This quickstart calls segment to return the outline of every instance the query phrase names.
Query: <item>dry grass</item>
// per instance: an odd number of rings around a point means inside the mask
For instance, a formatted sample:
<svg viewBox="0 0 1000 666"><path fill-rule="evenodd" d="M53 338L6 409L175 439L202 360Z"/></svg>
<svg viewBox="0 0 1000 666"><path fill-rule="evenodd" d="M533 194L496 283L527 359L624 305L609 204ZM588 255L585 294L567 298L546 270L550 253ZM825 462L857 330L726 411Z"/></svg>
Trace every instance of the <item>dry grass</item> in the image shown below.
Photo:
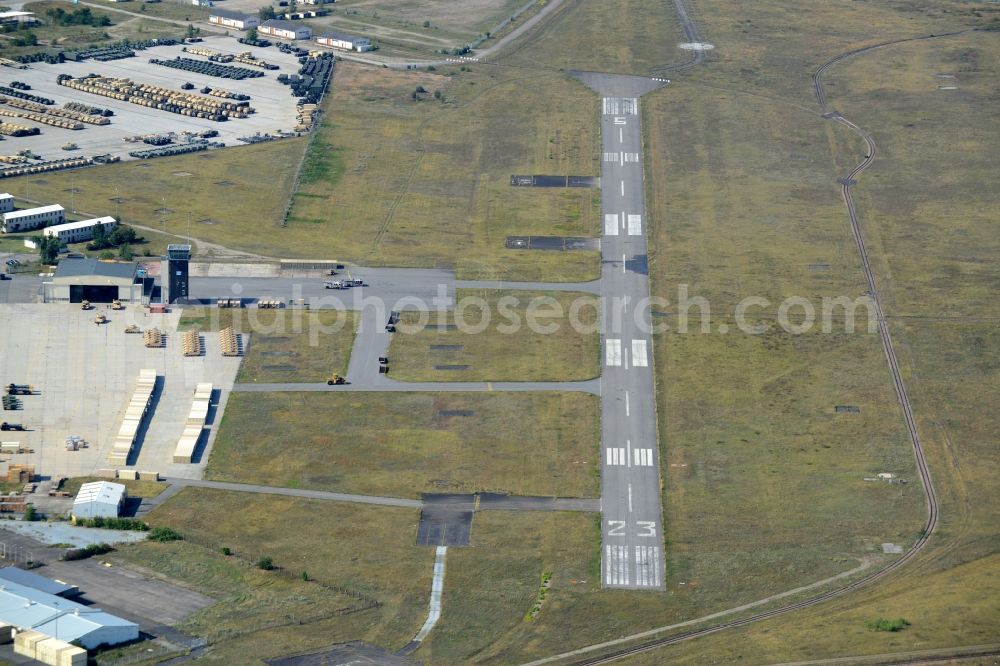
<svg viewBox="0 0 1000 666"><path fill-rule="evenodd" d="M234 393L231 397L206 472L207 478L365 494L414 497L423 492L454 492L493 491L524 495L595 497L598 493L598 400L587 394L328 393ZM441 415L442 410L472 412L466 415Z"/></svg>
<svg viewBox="0 0 1000 666"><path fill-rule="evenodd" d="M432 570L433 550L415 546L416 511L352 505L187 488L148 516L151 524L172 526L186 536L184 542L145 543L121 548L112 558L144 566L218 598L219 602L188 618L179 628L209 638L213 645L206 659L222 663L251 663L344 640L363 639L398 649L416 632L424 618ZM260 571L254 564L263 556L272 557L276 571ZM380 607L342 615L344 609L360 609L376 600ZM228 557L220 552L223 545L233 552ZM303 571L307 572L310 582L301 580Z"/></svg>
<svg viewBox="0 0 1000 666"><path fill-rule="evenodd" d="M151 498L156 497L166 488L165 484L156 481L119 479L114 479L113 482L125 485L128 497ZM101 477L85 476L87 477L75 477L67 479L63 484L60 489L75 496L79 491L81 485L85 483L97 481L107 481L109 480Z"/></svg>
<svg viewBox="0 0 1000 666"><path fill-rule="evenodd" d="M404 313L389 351L393 378L405 381L562 381L590 379L599 375L598 298L592 295L568 292L533 293L529 292L459 290L455 299L460 303L467 298L477 298L486 303L485 309L473 303L460 313L450 312L440 317L434 315L420 331L420 317L415 313ZM437 325L456 325L456 317L461 317L462 324L459 330L444 330ZM483 312L489 312L490 319L484 330L477 332L483 321ZM576 302L585 303L577 316L569 313ZM469 366L463 370L440 370L436 366L463 366ZM503 312L496 307L500 301L508 304ZM405 332L410 326L420 332ZM461 348L441 350L441 346ZM578 329L573 326L577 322L582 326ZM533 323L529 325L528 312Z"/></svg>
<svg viewBox="0 0 1000 666"><path fill-rule="evenodd" d="M597 252L528 252L505 249L507 235L595 236L597 229L597 192L585 189L535 189L510 187L508 178L515 173L595 174L596 170L596 99L580 85L553 74L491 69L440 74L381 70L340 62L327 105L328 114L306 163L307 177L296 195L288 226L280 235L293 248L311 247L311 251L369 265L454 267L460 277L569 281L597 277ZM411 94L418 85L429 91L422 101L412 101ZM440 89L444 101L435 100L431 93Z"/></svg>

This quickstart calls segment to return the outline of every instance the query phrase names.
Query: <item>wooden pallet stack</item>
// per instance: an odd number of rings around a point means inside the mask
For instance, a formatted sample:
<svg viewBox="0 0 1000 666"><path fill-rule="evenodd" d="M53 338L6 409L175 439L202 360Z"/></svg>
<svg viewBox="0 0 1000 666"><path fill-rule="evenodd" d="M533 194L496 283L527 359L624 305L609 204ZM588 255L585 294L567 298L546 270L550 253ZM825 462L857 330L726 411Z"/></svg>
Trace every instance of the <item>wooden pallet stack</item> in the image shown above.
<svg viewBox="0 0 1000 666"><path fill-rule="evenodd" d="M128 457L132 450L141 424L152 399L156 381L156 369L142 369L139 373L135 390L127 406L119 431L113 442L111 450L108 455L107 462L116 465L126 465Z"/></svg>
<svg viewBox="0 0 1000 666"><path fill-rule="evenodd" d="M144 345L149 348L163 347L163 337L160 331L156 328L151 328L144 332Z"/></svg>
<svg viewBox="0 0 1000 666"><path fill-rule="evenodd" d="M202 352L200 331L187 331L182 334L182 348L184 356L200 356Z"/></svg>
<svg viewBox="0 0 1000 666"><path fill-rule="evenodd" d="M196 448L207 418L213 387L212 383L199 383L196 387L192 406L182 434L175 449L172 459L174 463L180 463L184 464L191 463Z"/></svg>
<svg viewBox="0 0 1000 666"><path fill-rule="evenodd" d="M219 331L220 348L223 356L240 356L240 336L233 331L232 327L228 327Z"/></svg>

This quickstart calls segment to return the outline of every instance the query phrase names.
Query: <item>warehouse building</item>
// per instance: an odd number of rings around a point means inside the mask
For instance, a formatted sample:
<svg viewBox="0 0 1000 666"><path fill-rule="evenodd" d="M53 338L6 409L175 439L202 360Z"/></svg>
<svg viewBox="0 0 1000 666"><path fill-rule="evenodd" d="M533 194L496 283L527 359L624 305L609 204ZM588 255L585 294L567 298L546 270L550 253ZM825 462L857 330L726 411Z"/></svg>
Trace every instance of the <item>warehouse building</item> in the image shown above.
<svg viewBox="0 0 1000 666"><path fill-rule="evenodd" d="M71 598L80 594L79 587L44 577L29 571L13 566L0 568L0 586L10 582L26 586L46 593L65 598Z"/></svg>
<svg viewBox="0 0 1000 666"><path fill-rule="evenodd" d="M271 19L264 22L258 29L258 33L260 34L292 40L301 40L310 39L313 35L310 27L290 21L275 19Z"/></svg>
<svg viewBox="0 0 1000 666"><path fill-rule="evenodd" d="M134 262L116 262L100 261L90 258L67 258L60 261L51 282L42 282L42 300L47 303L56 302L80 303L85 300L97 303L109 303L114 300L133 303L142 303L144 296L144 281L138 275L138 264Z"/></svg>
<svg viewBox="0 0 1000 666"><path fill-rule="evenodd" d="M259 17L255 15L222 9L213 8L209 18L209 22L215 24L230 28L245 30L259 26Z"/></svg>
<svg viewBox="0 0 1000 666"><path fill-rule="evenodd" d="M73 504L71 515L74 519L81 518L115 518L119 516L127 495L125 486L121 484L100 481L82 484Z"/></svg>
<svg viewBox="0 0 1000 666"><path fill-rule="evenodd" d="M364 52L373 50L373 46L369 38L350 35L332 32L328 32L317 38L316 42L321 45L340 49Z"/></svg>
<svg viewBox="0 0 1000 666"><path fill-rule="evenodd" d="M0 213L5 213L13 211L15 207L13 195L6 193L2 193L0 196Z"/></svg>
<svg viewBox="0 0 1000 666"><path fill-rule="evenodd" d="M112 615L92 606L86 606L29 586L10 581L3 581L0 585L0 622L17 627L19 631L33 630L66 642L76 642L89 650L102 645L115 645L135 640L139 637L139 628L137 624Z"/></svg>
<svg viewBox="0 0 1000 666"><path fill-rule="evenodd" d="M12 233L31 230L65 222L65 210L59 204L2 213L2 226L0 230L4 233Z"/></svg>
<svg viewBox="0 0 1000 666"><path fill-rule="evenodd" d="M105 233L109 233L117 226L117 222L113 217L106 216L102 217L66 223L45 228L43 232L44 236L57 238L64 243L73 243L93 240L93 227L99 224L104 228Z"/></svg>
<svg viewBox="0 0 1000 666"><path fill-rule="evenodd" d="M16 11L4 11L0 13L0 25L32 24L37 23L34 12Z"/></svg>

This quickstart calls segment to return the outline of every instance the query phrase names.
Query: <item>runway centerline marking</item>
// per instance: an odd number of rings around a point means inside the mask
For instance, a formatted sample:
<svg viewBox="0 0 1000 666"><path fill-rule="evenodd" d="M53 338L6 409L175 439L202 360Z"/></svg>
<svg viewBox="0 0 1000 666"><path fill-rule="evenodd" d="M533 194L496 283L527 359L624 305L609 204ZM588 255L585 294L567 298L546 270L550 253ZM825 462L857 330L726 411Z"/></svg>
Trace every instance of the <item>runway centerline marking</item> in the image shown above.
<svg viewBox="0 0 1000 666"><path fill-rule="evenodd" d="M625 195L625 187L624 180L621 180L621 196L624 197Z"/></svg>
<svg viewBox="0 0 1000 666"><path fill-rule="evenodd" d="M625 393L625 406L626 416L630 416L629 394L627 390Z"/></svg>
<svg viewBox="0 0 1000 666"><path fill-rule="evenodd" d="M633 512L632 491L632 485L628 483L628 508L630 513Z"/></svg>

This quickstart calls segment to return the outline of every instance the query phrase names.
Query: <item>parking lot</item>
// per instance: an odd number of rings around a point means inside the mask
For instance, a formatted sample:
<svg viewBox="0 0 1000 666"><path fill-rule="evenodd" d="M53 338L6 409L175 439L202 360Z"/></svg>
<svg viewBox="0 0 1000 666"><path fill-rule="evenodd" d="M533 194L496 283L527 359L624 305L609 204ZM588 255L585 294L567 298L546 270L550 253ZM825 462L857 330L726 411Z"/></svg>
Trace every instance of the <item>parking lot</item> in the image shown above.
<svg viewBox="0 0 1000 666"><path fill-rule="evenodd" d="M57 102L50 108L61 108L66 102L77 102L113 110L109 126L87 125L81 130L64 129L21 118L0 118L4 121L39 128L41 135L20 137L2 136L0 154L15 155L22 150L29 150L46 160L106 154L116 155L127 161L129 151L153 148L145 143L125 143L124 138L147 134L189 131L217 130L220 135L210 140L231 145L244 145L237 138L262 133L291 132L295 125L297 98L293 97L289 87L276 81L279 74L295 75L301 65L293 55L280 52L276 47L256 48L240 44L234 37L212 36L187 48L200 47L223 53L250 52L256 57L278 66L277 70L261 70L265 76L238 81L185 71L148 62L152 58L171 61L177 55L208 63L204 56L182 53L183 45L159 46L136 52L136 57L104 62L90 60L58 64L32 63L25 69L0 67L0 85L9 86L13 80L31 85L30 94L47 98ZM250 95L250 104L257 112L246 118L219 122L176 114L61 86L55 81L61 73L77 78L91 73L107 77L121 77L181 92L181 85L192 83L195 88L186 92L198 94L204 86ZM77 144L78 150L62 150L67 143ZM227 65L257 69L233 61ZM16 110L12 107L0 104L1 109Z"/></svg>
<svg viewBox="0 0 1000 666"><path fill-rule="evenodd" d="M177 477L199 478L208 453L201 453L198 464L173 464L172 456L191 407L194 388L198 382L211 382L216 389L209 414L213 427L198 449L208 451L239 366L239 357L222 357L217 334L203 333L204 354L196 357L183 357L176 328L180 310L164 315L150 314L138 306L128 306L122 311L113 311L105 306L83 312L77 304L0 304L0 319L6 323L4 336L0 336L0 384L31 384L37 392L22 398L23 410L2 411L2 420L26 425L28 432L3 432L3 440L17 442L34 452L2 455L8 462L34 464L38 473L45 476L81 476L109 466L106 459L141 368L154 368L158 377L151 415L140 432L129 466ZM145 348L142 336L123 333L131 322L144 329L155 326L168 334L165 348ZM89 447L74 451L65 450L65 438L75 434L87 441ZM105 313L109 322L99 326L92 321L97 313Z"/></svg>

